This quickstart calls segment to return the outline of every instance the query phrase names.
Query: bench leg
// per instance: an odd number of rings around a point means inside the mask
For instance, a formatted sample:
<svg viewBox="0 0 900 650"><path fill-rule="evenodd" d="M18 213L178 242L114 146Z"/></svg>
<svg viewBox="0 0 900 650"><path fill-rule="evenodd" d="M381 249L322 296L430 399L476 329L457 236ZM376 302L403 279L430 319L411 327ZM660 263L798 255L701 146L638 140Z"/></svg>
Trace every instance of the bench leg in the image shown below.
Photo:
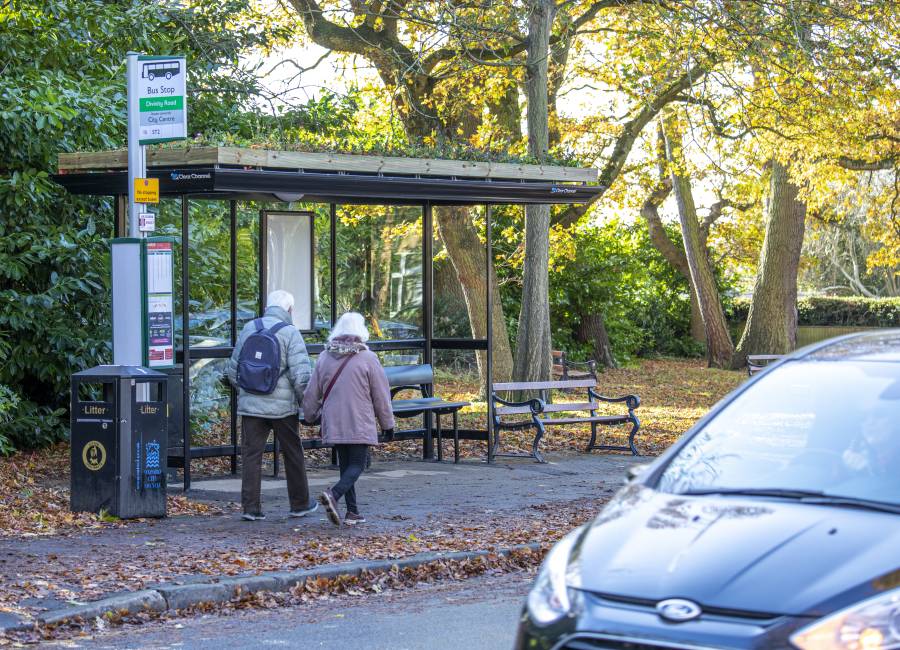
<svg viewBox="0 0 900 650"><path fill-rule="evenodd" d="M441 419L441 415L439 412L435 412L436 426L437 450L437 461L441 463L443 459L442 448L442 436Z"/></svg>
<svg viewBox="0 0 900 650"><path fill-rule="evenodd" d="M633 422L633 426L631 431L629 435L628 443L633 455L638 456L640 455L634 441L634 439L640 428L640 421L636 415L632 413Z"/></svg>
<svg viewBox="0 0 900 650"><path fill-rule="evenodd" d="M540 441L544 435L544 428L541 422L537 420L535 425L536 431L532 446L532 456L540 463L546 463L538 449Z"/></svg>
<svg viewBox="0 0 900 650"><path fill-rule="evenodd" d="M592 421L591 426L591 438L589 443L586 449L586 452L590 452L594 447L596 443L597 431L597 423Z"/></svg>
<svg viewBox="0 0 900 650"><path fill-rule="evenodd" d="M432 411L426 411L423 418L424 420L425 431L423 439L423 460L431 460L434 456L432 430Z"/></svg>
<svg viewBox="0 0 900 650"><path fill-rule="evenodd" d="M457 464L459 463L459 438L458 415L458 411L454 410L452 414L452 418L454 438L454 463Z"/></svg>

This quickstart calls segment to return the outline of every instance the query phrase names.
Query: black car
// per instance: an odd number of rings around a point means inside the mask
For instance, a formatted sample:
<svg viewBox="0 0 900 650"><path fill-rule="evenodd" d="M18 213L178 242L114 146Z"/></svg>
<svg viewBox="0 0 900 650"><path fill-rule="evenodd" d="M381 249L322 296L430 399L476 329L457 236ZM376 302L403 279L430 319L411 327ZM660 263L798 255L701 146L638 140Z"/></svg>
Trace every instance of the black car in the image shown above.
<svg viewBox="0 0 900 650"><path fill-rule="evenodd" d="M662 648L794 648L802 650L884 650L900 648L900 330L846 336L800 350L760 373L720 402L664 455L634 477L591 522L569 534L549 552L527 599L516 643L518 649L647 650Z"/></svg>

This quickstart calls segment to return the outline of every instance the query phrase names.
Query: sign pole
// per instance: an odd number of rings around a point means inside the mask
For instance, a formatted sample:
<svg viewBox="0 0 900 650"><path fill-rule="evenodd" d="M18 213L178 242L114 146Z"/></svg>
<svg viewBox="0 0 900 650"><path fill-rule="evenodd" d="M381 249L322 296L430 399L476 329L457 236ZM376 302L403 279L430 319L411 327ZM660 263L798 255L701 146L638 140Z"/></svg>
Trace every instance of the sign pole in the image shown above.
<svg viewBox="0 0 900 650"><path fill-rule="evenodd" d="M139 215L145 211L145 204L135 202L135 179L146 178L146 147L140 144L140 112L139 93L140 73L138 58L139 54L135 52L128 52L127 57L127 83L128 177L129 204L128 213L128 236L134 238L146 237L146 233L139 231Z"/></svg>

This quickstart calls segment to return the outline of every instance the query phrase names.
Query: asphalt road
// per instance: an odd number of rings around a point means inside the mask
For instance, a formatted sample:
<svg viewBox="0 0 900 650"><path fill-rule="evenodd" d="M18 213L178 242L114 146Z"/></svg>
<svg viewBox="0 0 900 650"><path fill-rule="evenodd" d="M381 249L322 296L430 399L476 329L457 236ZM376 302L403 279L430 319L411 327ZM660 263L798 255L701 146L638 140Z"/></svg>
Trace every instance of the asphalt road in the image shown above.
<svg viewBox="0 0 900 650"><path fill-rule="evenodd" d="M396 650L459 650L496 649L511 648L522 603L533 578L532 573L515 573L419 587L363 597L340 597L325 603L272 610L243 611L229 615L210 615L164 621L142 626L127 626L102 632L91 639L76 639L55 643L55 647L106 649L161 649L165 648L226 650L261 647Z"/></svg>

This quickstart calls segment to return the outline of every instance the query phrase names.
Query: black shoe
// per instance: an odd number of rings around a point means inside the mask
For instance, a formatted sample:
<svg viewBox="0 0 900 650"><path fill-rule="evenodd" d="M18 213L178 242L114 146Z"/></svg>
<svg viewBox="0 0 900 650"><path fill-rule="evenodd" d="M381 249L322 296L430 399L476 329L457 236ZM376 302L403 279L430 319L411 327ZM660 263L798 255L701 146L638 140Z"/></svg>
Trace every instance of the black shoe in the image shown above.
<svg viewBox="0 0 900 650"><path fill-rule="evenodd" d="M289 517L298 518L303 517L318 510L319 506L318 502L312 502L306 509L293 510L289 512Z"/></svg>
<svg viewBox="0 0 900 650"><path fill-rule="evenodd" d="M243 513L241 517L244 520L248 521L252 521L265 520L267 515L261 512L255 513Z"/></svg>

